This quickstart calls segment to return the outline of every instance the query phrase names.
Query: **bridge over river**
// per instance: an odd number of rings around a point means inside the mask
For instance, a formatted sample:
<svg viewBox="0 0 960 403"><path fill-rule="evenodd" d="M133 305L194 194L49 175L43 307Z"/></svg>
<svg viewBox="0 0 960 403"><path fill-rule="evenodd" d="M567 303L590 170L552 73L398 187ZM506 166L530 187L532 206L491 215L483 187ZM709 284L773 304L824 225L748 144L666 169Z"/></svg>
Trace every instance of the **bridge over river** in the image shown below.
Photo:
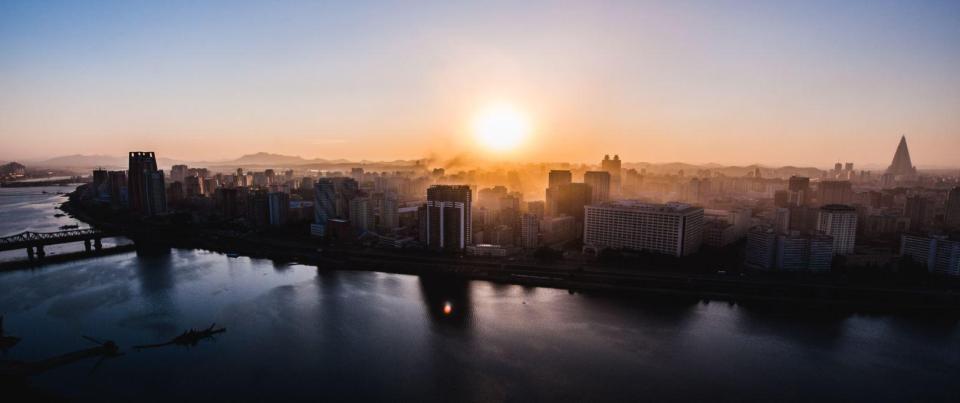
<svg viewBox="0 0 960 403"><path fill-rule="evenodd" d="M77 242L84 242L85 250L89 252L94 249L98 251L102 249L101 239L110 235L102 231L94 229L74 229L54 232L34 232L28 231L18 234L0 238L0 251L26 249L28 258L31 260L44 258L46 254L43 246L58 244Z"/></svg>

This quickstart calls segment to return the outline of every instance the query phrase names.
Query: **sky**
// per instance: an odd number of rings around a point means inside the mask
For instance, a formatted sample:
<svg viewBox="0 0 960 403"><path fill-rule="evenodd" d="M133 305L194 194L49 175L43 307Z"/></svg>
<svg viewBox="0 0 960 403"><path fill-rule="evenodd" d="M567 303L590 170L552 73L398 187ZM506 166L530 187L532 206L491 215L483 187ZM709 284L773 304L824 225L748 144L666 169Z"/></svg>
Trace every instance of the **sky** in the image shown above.
<svg viewBox="0 0 960 403"><path fill-rule="evenodd" d="M265 1L4 1L0 2L0 160L37 159L70 154L122 154L131 150L154 151L165 157L189 160L229 159L260 151L315 158L394 160L465 153L487 160L594 161L609 153L628 161L828 166L837 161L884 165L890 162L901 134L906 134L915 165L960 167L960 1L570 1L385 2ZM489 105L509 105L529 121L530 132L516 148L501 151L482 147L471 131L471 120Z"/></svg>

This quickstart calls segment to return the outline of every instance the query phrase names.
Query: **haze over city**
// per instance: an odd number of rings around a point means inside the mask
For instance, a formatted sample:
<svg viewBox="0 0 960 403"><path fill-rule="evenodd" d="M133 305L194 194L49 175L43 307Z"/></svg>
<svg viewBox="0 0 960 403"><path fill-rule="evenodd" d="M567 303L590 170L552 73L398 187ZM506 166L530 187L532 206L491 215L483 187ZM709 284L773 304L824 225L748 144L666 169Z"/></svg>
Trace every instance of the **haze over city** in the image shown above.
<svg viewBox="0 0 960 403"><path fill-rule="evenodd" d="M225 160L260 151L314 158L365 160L413 159L462 154L478 160L594 162L602 154L619 152L626 161L829 166L838 160L885 167L901 134L906 134L918 167L956 167L960 142L960 54L960 3L956 2L638 2L552 2L412 3L214 2L64 2L53 8L42 2L2 2L0 10L0 161L39 159L72 154L124 155L128 150L147 149L169 158L193 161Z"/></svg>

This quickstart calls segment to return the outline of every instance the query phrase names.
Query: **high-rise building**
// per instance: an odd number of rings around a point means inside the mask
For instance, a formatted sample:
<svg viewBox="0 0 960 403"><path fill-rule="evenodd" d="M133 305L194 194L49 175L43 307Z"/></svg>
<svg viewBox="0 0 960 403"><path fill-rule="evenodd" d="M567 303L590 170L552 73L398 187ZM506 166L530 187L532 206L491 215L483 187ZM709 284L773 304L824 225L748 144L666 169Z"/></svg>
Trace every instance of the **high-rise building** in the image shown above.
<svg viewBox="0 0 960 403"><path fill-rule="evenodd" d="M108 171L101 168L93 171L93 179L91 184L89 190L95 198L100 199L101 197L106 195L106 191L108 180Z"/></svg>
<svg viewBox="0 0 960 403"><path fill-rule="evenodd" d="M196 176L187 176L184 181L185 185L185 192L187 197L203 197L206 193L205 189L204 187L205 183L204 179Z"/></svg>
<svg viewBox="0 0 960 403"><path fill-rule="evenodd" d="M270 192L268 195L269 225L274 226L280 226L287 223L289 212L290 198L287 193L279 192Z"/></svg>
<svg viewBox="0 0 960 403"><path fill-rule="evenodd" d="M775 268L775 263L777 240L777 234L774 229L769 227L758 226L753 228L748 232L746 249L745 264L751 268L763 270L769 270Z"/></svg>
<svg viewBox="0 0 960 403"><path fill-rule="evenodd" d="M463 250L468 245L472 245L472 227L471 204L472 193L468 185L434 185L427 190L426 217L424 223L426 227L424 242L428 248L442 250Z"/></svg>
<svg viewBox="0 0 960 403"><path fill-rule="evenodd" d="M945 210L945 223L948 228L956 229L960 229L960 187L955 187L949 192Z"/></svg>
<svg viewBox="0 0 960 403"><path fill-rule="evenodd" d="M545 215L545 201L528 201L527 204L527 212L534 215L538 217L538 219L542 219Z"/></svg>
<svg viewBox="0 0 960 403"><path fill-rule="evenodd" d="M833 238L827 235L802 235L796 231L787 234L778 236L776 254L776 269L786 271L811 271L818 272L831 270L833 255Z"/></svg>
<svg viewBox="0 0 960 403"><path fill-rule="evenodd" d="M591 202L594 203L602 203L610 200L611 176L609 172L603 171L589 171L584 174L584 183L590 186L592 191Z"/></svg>
<svg viewBox="0 0 960 403"><path fill-rule="evenodd" d="M904 234L901 238L901 255L911 257L913 261L927 268L929 272L956 277L960 275L960 240L944 236L933 236L929 237L911 234Z"/></svg>
<svg viewBox="0 0 960 403"><path fill-rule="evenodd" d="M374 214L373 203L371 199L367 197L357 197L350 200L349 219L351 227L358 233L360 233L373 230L375 225L375 218Z"/></svg>
<svg viewBox="0 0 960 403"><path fill-rule="evenodd" d="M886 173L894 175L896 177L900 177L904 176L908 177L916 175L916 169L912 163L904 134L904 136L902 136L897 148L893 159L891 165L887 168Z"/></svg>
<svg viewBox="0 0 960 403"><path fill-rule="evenodd" d="M322 178L317 181L314 187L315 200L314 205L314 223L311 227L311 234L322 238L326 232L325 227L328 220L337 217L336 210L336 187L334 181L330 178Z"/></svg>
<svg viewBox="0 0 960 403"><path fill-rule="evenodd" d="M246 209L246 217L248 222L253 226L258 228L267 227L270 223L270 206L269 193L263 189L258 189L247 194Z"/></svg>
<svg viewBox="0 0 960 403"><path fill-rule="evenodd" d="M533 249L538 246L539 226L539 218L533 214L526 213L521 216L520 221L521 236L520 239L520 247L527 249Z"/></svg>
<svg viewBox="0 0 960 403"><path fill-rule="evenodd" d="M839 255L853 254L855 245L857 222L857 214L855 208L845 205L834 205L826 205L820 208L818 217L817 230L821 233L832 236L834 244L834 254Z"/></svg>
<svg viewBox="0 0 960 403"><path fill-rule="evenodd" d="M910 220L909 230L911 231L918 232L925 228L926 224L925 219L926 218L929 201L920 195L906 197L904 208L904 216Z"/></svg>
<svg viewBox="0 0 960 403"><path fill-rule="evenodd" d="M171 182L179 182L183 183L188 174L188 169L189 169L187 165L173 165L170 172Z"/></svg>
<svg viewBox="0 0 960 403"><path fill-rule="evenodd" d="M686 256L698 251L702 243L704 216L704 209L680 203L656 204L648 204L635 201L622 201L585 206L584 249L596 252L606 248L612 248L649 251L677 256Z"/></svg>
<svg viewBox="0 0 960 403"><path fill-rule="evenodd" d="M128 206L128 181L126 171L110 171L108 174L109 190L108 190L111 208L118 209L123 208Z"/></svg>
<svg viewBox="0 0 960 403"><path fill-rule="evenodd" d="M130 209L143 215L150 216L166 212L166 201L164 177L163 171L157 169L155 154L151 152L129 152L128 182L128 196Z"/></svg>
<svg viewBox="0 0 960 403"><path fill-rule="evenodd" d="M850 204L853 198L853 194L851 182L847 181L823 181L818 185L819 197L819 201L820 205L839 204Z"/></svg>
<svg viewBox="0 0 960 403"><path fill-rule="evenodd" d="M556 214L573 216L578 224L584 223L584 207L588 205L592 204L592 191L590 186L584 183L568 183L558 187L556 193Z"/></svg>
<svg viewBox="0 0 960 403"><path fill-rule="evenodd" d="M621 161L618 155L616 155L611 159L609 155L605 155L604 160L601 161L601 170L608 172L611 177L609 194L614 198L619 198L622 193L622 188L621 190L622 182L621 178L622 172L622 168Z"/></svg>
<svg viewBox="0 0 960 403"><path fill-rule="evenodd" d="M787 234L790 229L790 215L791 211L787 208L776 208L775 212L774 223L774 228L778 234Z"/></svg>
<svg viewBox="0 0 960 403"><path fill-rule="evenodd" d="M558 214L558 193L560 186L570 184L572 181L572 173L568 170L551 170L548 175L548 187L545 192L545 199L546 215L554 216Z"/></svg>
<svg viewBox="0 0 960 403"><path fill-rule="evenodd" d="M382 200L380 208L380 219L379 226L384 230L388 231L400 226L399 221L399 203L396 197L392 195L386 195Z"/></svg>
<svg viewBox="0 0 960 403"><path fill-rule="evenodd" d="M477 202L475 203L475 207L480 208L484 208L496 210L499 210L500 199L507 195L508 191L506 187L502 186L494 186L496 187L480 189L477 195Z"/></svg>
<svg viewBox="0 0 960 403"><path fill-rule="evenodd" d="M810 179L807 177L791 176L788 183L788 189L789 193L788 198L788 204L791 206L803 206L807 204L811 195L810 186Z"/></svg>

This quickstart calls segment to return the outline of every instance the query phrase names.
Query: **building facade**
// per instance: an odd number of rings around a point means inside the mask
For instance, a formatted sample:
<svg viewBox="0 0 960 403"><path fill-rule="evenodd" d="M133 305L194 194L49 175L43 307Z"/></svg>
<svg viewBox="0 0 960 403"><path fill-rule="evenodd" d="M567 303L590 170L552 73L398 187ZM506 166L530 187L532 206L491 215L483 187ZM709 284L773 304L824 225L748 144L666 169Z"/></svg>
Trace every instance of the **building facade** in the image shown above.
<svg viewBox="0 0 960 403"><path fill-rule="evenodd" d="M596 252L606 248L612 248L654 252L679 256L687 256L698 251L702 242L704 217L704 209L680 203L656 204L648 204L635 201L624 201L585 206L584 249Z"/></svg>

